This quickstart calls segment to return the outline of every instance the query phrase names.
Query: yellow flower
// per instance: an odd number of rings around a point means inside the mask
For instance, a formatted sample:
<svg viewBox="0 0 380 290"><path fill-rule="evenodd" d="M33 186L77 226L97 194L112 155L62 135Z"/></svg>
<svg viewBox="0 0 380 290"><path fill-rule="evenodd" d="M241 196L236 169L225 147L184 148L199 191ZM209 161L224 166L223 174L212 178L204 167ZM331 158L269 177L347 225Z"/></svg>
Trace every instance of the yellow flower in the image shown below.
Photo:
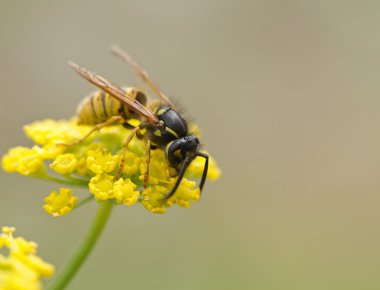
<svg viewBox="0 0 380 290"><path fill-rule="evenodd" d="M63 120L59 121L49 119L42 121L37 121L25 126L24 127L24 131L27 136L33 140L36 144L43 145L50 143L64 143L68 144L73 142L77 140L87 132L89 127L87 126L79 126L75 125L76 120L67 121Z"/></svg>
<svg viewBox="0 0 380 290"><path fill-rule="evenodd" d="M65 146L54 144L56 143L51 142L46 144L42 147L42 155L43 159L49 160L50 159L55 159L58 155L62 154L65 150L66 149Z"/></svg>
<svg viewBox="0 0 380 290"><path fill-rule="evenodd" d="M106 174L101 174L91 178L89 185L89 189L92 194L99 200L106 200L114 197L113 195L114 181L114 177L110 175Z"/></svg>
<svg viewBox="0 0 380 290"><path fill-rule="evenodd" d="M145 158L146 148L146 142L137 138L135 138L129 143L128 147L128 151L131 152L132 152L139 156L144 156ZM126 136L131 132L127 132ZM122 148L121 146L120 149Z"/></svg>
<svg viewBox="0 0 380 290"><path fill-rule="evenodd" d="M168 191L167 187L162 186L154 185L156 186L151 186L144 190L141 195L143 199L141 203L147 210L153 213L159 213L161 214L166 212L165 207L170 207L171 204L167 202L164 198Z"/></svg>
<svg viewBox="0 0 380 290"><path fill-rule="evenodd" d="M140 192L135 190L136 186L130 179L123 180L123 178L118 179L114 184L113 193L116 199L124 204L129 206L137 202L139 198L140 194Z"/></svg>
<svg viewBox="0 0 380 290"><path fill-rule="evenodd" d="M129 205L141 203L148 211L155 213L163 213L168 208L174 205L189 208L191 203L199 200L200 193L198 185L203 173L205 162L204 158L196 157L190 164L186 171L185 176L174 195L169 199L165 198L175 183L177 170L169 167L164 151L160 149L151 150L151 154L147 187L143 189L146 169L146 139L136 137L131 140L126 151L122 171L119 173L124 141L132 132L121 125L110 126L92 134L90 138L73 146L65 146L58 143L70 144L80 139L95 127L87 125L77 125L75 119L67 121L46 120L35 122L24 127L26 135L41 147L36 146L32 148L18 147L12 149L3 157L2 164L4 170L58 182L75 186L86 186L98 201L113 199L119 204ZM67 188L65 193L53 193L46 199L45 210L54 215L63 215L70 211L75 204ZM213 180L218 179L222 173L211 156L210 158L207 178ZM48 168L44 167L44 160L54 160ZM193 126L191 133L199 135L199 128ZM58 179L55 173L63 174Z"/></svg>
<svg viewBox="0 0 380 290"><path fill-rule="evenodd" d="M57 217L65 215L71 211L74 207L76 203L78 198L72 194L72 190L67 188L60 188L59 193L54 192L56 191L50 192L52 193L43 200L47 203L43 206L43 207L47 213L51 214L53 217Z"/></svg>
<svg viewBox="0 0 380 290"><path fill-rule="evenodd" d="M78 160L78 161L75 173L79 175L80 176L86 176L90 174L90 172L87 167L86 162L86 158L82 157Z"/></svg>
<svg viewBox="0 0 380 290"><path fill-rule="evenodd" d="M3 226L2 229L2 233L9 236L10 235L12 235L15 231L16 230L15 227L13 227ZM2 240L1 238L5 238L3 237L5 236L1 235L0 234L0 241Z"/></svg>
<svg viewBox="0 0 380 290"><path fill-rule="evenodd" d="M142 164L142 160L138 155L133 152L127 151L125 155L125 160L123 168L123 173L127 176L133 176L139 172L140 165Z"/></svg>
<svg viewBox="0 0 380 290"><path fill-rule="evenodd" d="M75 154L67 153L66 154L62 154L58 156L50 166L55 172L62 174L69 174L75 170L77 166L77 161L74 155Z"/></svg>
<svg viewBox="0 0 380 290"><path fill-rule="evenodd" d="M108 173L112 171L115 167L117 163L118 159L118 156L112 156L112 154L108 153L104 149L102 150L94 151L90 151L88 152L88 156L86 162L88 170L89 169L93 172L97 174Z"/></svg>
<svg viewBox="0 0 380 290"><path fill-rule="evenodd" d="M174 195L168 199L169 200L164 199L174 185L176 180L172 178L169 186L150 186L142 192L142 198L143 196L142 204L146 209L154 213L165 213L165 207L170 207L174 204L178 204L180 206L186 208L190 208L190 201L198 201L200 197L200 191L195 182L190 181L185 178L181 181L180 185Z"/></svg>
<svg viewBox="0 0 380 290"><path fill-rule="evenodd" d="M3 227L0 236L0 250L6 249L7 255L2 254L3 251L0 251L0 290L40 290L42 287L40 280L45 277L51 277L54 272L54 267L46 262L36 255L37 244L33 242L28 241L21 237L14 238L13 235L15 229L11 227Z"/></svg>
<svg viewBox="0 0 380 290"><path fill-rule="evenodd" d="M17 172L21 174L26 176L30 175L35 172L43 166L43 160L41 156L41 149L36 146L31 149L24 147L19 146L11 149L8 152L2 159L2 165L5 171L10 172Z"/></svg>
<svg viewBox="0 0 380 290"><path fill-rule="evenodd" d="M152 154L149 169L149 179L148 181L149 185L158 185L161 181L166 182L170 181L170 176L169 171L165 157L164 152L160 150L156 150L152 152ZM146 171L146 165L143 161L140 165L140 171L141 173L140 180L144 180L144 174Z"/></svg>
<svg viewBox="0 0 380 290"><path fill-rule="evenodd" d="M202 176L205 163L205 159L201 157L196 157L191 163L188 168L186 175L188 177L194 178L198 178ZM215 180L219 179L221 174L221 170L216 166L216 164L215 160L211 157L209 157L209 165L208 169L207 178L211 180Z"/></svg>
<svg viewBox="0 0 380 290"><path fill-rule="evenodd" d="M180 185L175 193L169 200L169 202L175 203L182 207L187 208L191 207L190 206L190 201L198 201L200 197L200 190L197 186L196 188L196 183L193 181L189 181L189 180L185 178L181 181ZM174 185L174 179L172 185L170 188Z"/></svg>

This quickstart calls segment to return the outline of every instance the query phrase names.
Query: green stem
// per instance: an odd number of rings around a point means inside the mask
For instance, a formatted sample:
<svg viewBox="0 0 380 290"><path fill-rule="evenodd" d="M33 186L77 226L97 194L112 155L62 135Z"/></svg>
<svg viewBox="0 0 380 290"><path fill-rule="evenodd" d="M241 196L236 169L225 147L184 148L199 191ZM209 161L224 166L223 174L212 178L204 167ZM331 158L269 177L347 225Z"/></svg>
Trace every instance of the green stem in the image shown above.
<svg viewBox="0 0 380 290"><path fill-rule="evenodd" d="M76 179L78 180L70 180L62 179L47 175L41 175L43 176L37 175L34 176L32 175L30 176L39 179L56 182L61 184L75 186L84 187L88 186L88 182L84 180Z"/></svg>
<svg viewBox="0 0 380 290"><path fill-rule="evenodd" d="M74 209L76 209L80 207L93 200L94 200L94 196L92 195L90 195L80 201L75 205Z"/></svg>
<svg viewBox="0 0 380 290"><path fill-rule="evenodd" d="M50 290L59 290L64 289L74 276L87 257L91 251L103 230L106 223L110 215L113 203L111 200L99 202L98 210L94 219L87 233L84 237L79 246L73 254L66 265L64 266L47 289Z"/></svg>
<svg viewBox="0 0 380 290"><path fill-rule="evenodd" d="M83 178L73 177L72 175L68 174L63 176L67 179L75 182L88 184L89 182L89 180L81 179Z"/></svg>

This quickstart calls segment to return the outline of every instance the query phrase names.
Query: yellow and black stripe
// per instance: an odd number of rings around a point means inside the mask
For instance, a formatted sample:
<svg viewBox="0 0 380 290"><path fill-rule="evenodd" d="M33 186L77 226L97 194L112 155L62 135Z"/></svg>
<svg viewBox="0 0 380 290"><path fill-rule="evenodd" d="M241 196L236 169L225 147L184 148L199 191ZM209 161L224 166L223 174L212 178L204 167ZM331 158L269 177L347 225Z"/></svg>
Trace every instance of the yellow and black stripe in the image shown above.
<svg viewBox="0 0 380 290"><path fill-rule="evenodd" d="M85 98L78 107L77 114L78 120L78 124L96 125L105 122L113 116L121 116L127 120L132 118L136 118L135 114L129 110L129 108L107 93L100 91L96 91ZM125 90L128 95L136 99L144 105L145 105L146 101L146 97L142 92L137 90L133 88L126 88Z"/></svg>

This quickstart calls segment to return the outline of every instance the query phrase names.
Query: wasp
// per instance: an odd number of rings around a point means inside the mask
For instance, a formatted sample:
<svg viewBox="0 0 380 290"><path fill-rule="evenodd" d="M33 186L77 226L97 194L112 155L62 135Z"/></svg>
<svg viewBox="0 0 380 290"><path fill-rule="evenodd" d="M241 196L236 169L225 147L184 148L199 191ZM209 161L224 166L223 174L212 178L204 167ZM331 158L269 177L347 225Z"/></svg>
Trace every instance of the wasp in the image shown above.
<svg viewBox="0 0 380 290"><path fill-rule="evenodd" d="M123 143L123 150L119 168L115 178L119 177L122 171L126 151L130 142L135 136L146 139L146 170L144 176L144 187L146 187L149 177L149 167L151 150L158 148L164 151L171 176L177 177L175 184L165 197L170 198L178 188L190 163L198 156L204 158L205 162L201 179L198 186L201 192L205 183L208 169L209 159L208 155L200 151L200 143L198 138L190 132L188 123L176 107L151 79L147 71L134 60L127 52L116 46L110 47L114 54L133 67L138 76L146 83L159 98L150 102L141 90L134 88L123 89L103 77L72 62L68 63L74 68L78 74L101 90L83 100L78 108L77 115L79 124L95 125L93 129L81 139L71 144L65 144L70 146L82 142L94 132L106 126L122 123L124 127L133 129ZM137 125L131 121L136 119L139 121Z"/></svg>

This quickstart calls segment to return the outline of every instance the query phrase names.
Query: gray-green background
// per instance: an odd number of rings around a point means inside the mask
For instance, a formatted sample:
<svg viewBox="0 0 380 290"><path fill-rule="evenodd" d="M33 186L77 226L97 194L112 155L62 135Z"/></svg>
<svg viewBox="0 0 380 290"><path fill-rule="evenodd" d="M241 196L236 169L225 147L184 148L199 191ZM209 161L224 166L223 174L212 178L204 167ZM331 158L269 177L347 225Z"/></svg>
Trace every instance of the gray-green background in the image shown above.
<svg viewBox="0 0 380 290"><path fill-rule="evenodd" d="M46 117L65 118L72 116L80 99L94 89L74 74L66 62L70 59L103 74L120 84L135 85L140 83L130 69L108 52L109 44L116 43L128 50L143 64L168 95L178 97L203 129L203 141L223 169L223 177L217 183L208 183L201 202L189 210L173 209L163 216L150 214L140 206L116 208L105 232L95 250L68 289L258 289L262 290L380 289L380 180L380 117L380 3L376 1L93 1L22 1L0 0L0 151L2 155L11 146L32 144L23 136L22 125ZM0 225L15 225L19 234L39 242L39 254L59 268L77 244L94 214L95 204L89 205L61 219L53 219L42 211L43 197L59 186L0 172Z"/></svg>

